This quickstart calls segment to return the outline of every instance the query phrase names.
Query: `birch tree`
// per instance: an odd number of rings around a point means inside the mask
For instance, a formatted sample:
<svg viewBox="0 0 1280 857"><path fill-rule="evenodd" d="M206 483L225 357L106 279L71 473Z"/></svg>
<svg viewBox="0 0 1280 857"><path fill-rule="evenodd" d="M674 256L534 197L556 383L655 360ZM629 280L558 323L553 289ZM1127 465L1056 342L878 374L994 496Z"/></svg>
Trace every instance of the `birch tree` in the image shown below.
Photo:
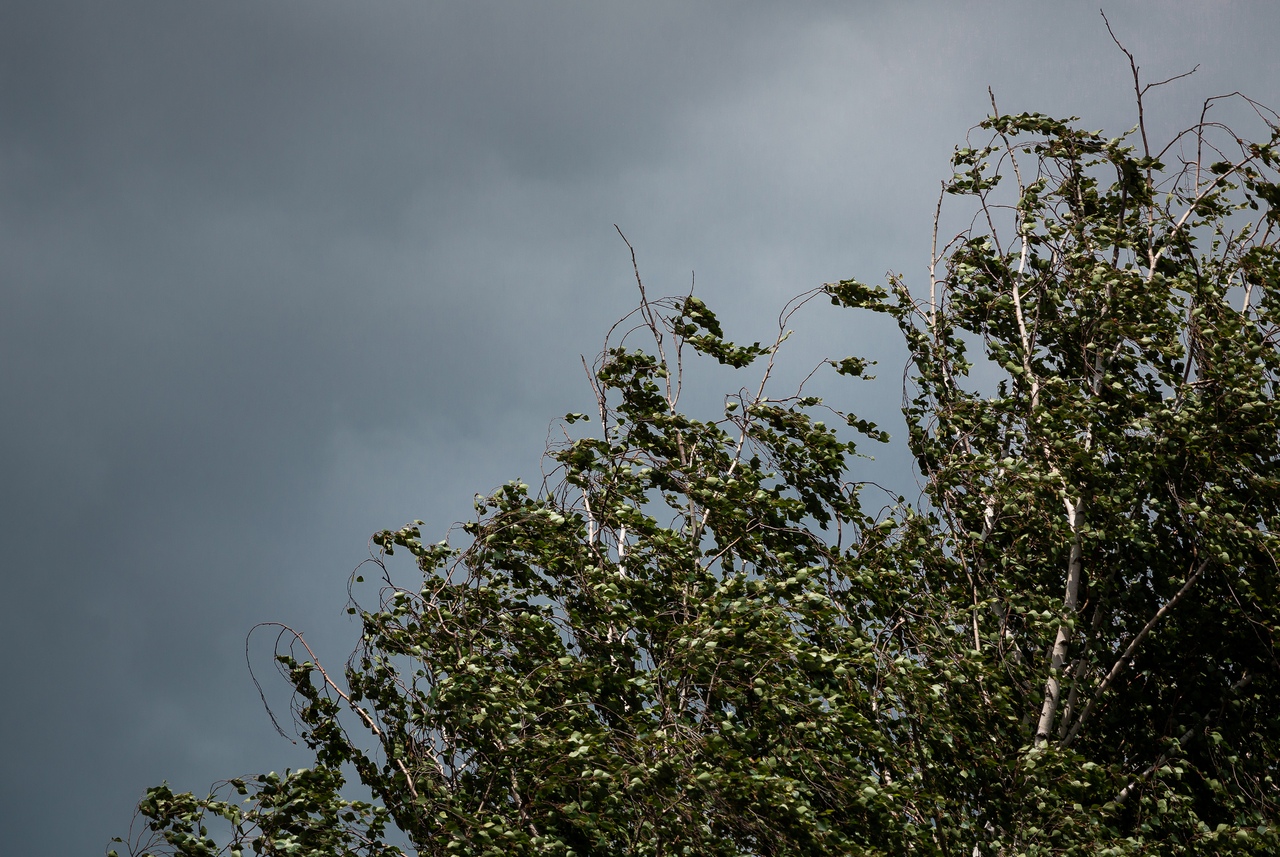
<svg viewBox="0 0 1280 857"><path fill-rule="evenodd" d="M1275 560L1280 519L1280 274L1276 115L1237 95L1264 131L1251 143L1214 120L1227 102L1210 99L1195 125L1161 147L1149 143L1136 67L1138 126L1115 139L1037 114L994 114L975 129L982 141L957 149L934 233L958 205L973 225L936 247L927 283L829 283L785 308L773 343L734 344L711 309L693 295L651 300L636 269L641 304L590 369L594 411L568 415L541 484L511 483L476 501L476 519L442 542L423 541L421 521L374 535L375 554L352 580L362 640L344 670L321 664L298 633L281 627L277 663L295 693L293 720L317 760L313 769L229 780L203 799L161 786L148 791L125 847L133 854L478 855L1273 854L1280 846L1276 777L1280 772L1280 575ZM855 445L888 440L879 427L810 396L772 390L792 312L826 301L895 318L911 353L904 412L923 491L918 500L872 498L853 470ZM738 379L720 410L696 418L687 414L686 367L710 360ZM847 356L825 368L857 379L868 361ZM367 793L357 801L344 783L354 777Z"/></svg>

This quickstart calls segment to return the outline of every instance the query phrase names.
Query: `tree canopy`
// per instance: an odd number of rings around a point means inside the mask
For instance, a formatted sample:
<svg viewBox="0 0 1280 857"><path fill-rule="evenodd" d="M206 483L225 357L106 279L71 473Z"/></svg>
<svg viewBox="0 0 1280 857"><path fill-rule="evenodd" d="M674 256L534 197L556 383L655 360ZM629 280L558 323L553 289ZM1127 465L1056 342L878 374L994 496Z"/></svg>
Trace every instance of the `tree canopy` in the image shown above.
<svg viewBox="0 0 1280 857"><path fill-rule="evenodd" d="M395 855L391 827L422 855L975 855L1276 853L1280 848L1280 567L1280 196L1277 115L1237 95L1265 127L1255 142L1214 121L1219 99L1162 149L1150 146L1138 89L1139 125L1116 139L1041 114L991 115L955 154L939 212L961 206L971 225L947 242L938 220L929 282L830 283L787 306L776 342L735 345L699 297L649 298L638 273L640 308L613 332L593 372L596 413L568 415L543 485L508 484L481 500L456 543L423 541L420 522L374 535L377 603L349 606L362 623L361 642L343 672L319 663L300 636L284 629L277 662L295 692L294 717L316 763L308 769L228 781L204 799L157 786L142 801L131 854ZM857 445L890 440L877 426L807 395L775 395L770 382L792 311L815 298L895 320L911 355L903 411L923 493L887 505L856 478ZM751 378L709 416L690 416L680 402L688 362L709 358ZM857 380L869 362L853 356L830 361L830 370ZM392 583L401 553L417 562L414 586ZM371 800L352 800L344 778L354 772Z"/></svg>

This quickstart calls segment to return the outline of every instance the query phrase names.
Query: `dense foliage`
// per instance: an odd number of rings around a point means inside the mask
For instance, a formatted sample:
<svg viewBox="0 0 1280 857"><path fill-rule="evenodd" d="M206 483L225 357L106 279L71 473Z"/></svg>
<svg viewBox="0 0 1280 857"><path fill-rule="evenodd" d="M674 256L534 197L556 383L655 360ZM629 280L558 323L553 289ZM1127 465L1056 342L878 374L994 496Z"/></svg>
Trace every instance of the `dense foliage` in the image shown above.
<svg viewBox="0 0 1280 857"><path fill-rule="evenodd" d="M1276 649L1280 617L1280 251L1280 137L1274 115L1259 108L1268 137L1251 144L1206 119L1155 152L1142 125L1117 140L1036 114L991 116L981 145L958 149L945 194L972 202L973 225L937 251L927 295L845 280L808 296L892 316L905 334L911 368L905 412L924 495L875 512L849 469L855 442L888 440L876 426L803 396L774 398L767 383L781 344L736 346L697 297L641 301L631 332L611 340L595 370L596 415L569 415L544 485L508 484L480 502L462 547L422 542L418 523L376 535L377 564L402 551L416 558L421 584L402 589L387 572L377 605L350 607L363 621L362 641L342 677L327 671L295 635L278 653L315 768L231 782L207 800L153 788L144 801L133 853L391 854L384 831L393 824L420 855L1184 854L1275 853L1280 847L1280 664ZM709 420L689 416L679 407L685 364L697 354L756 377ZM377 803L350 802L340 773L354 771ZM866 361L846 357L833 370L859 377ZM215 836L202 825L217 816L232 830Z"/></svg>

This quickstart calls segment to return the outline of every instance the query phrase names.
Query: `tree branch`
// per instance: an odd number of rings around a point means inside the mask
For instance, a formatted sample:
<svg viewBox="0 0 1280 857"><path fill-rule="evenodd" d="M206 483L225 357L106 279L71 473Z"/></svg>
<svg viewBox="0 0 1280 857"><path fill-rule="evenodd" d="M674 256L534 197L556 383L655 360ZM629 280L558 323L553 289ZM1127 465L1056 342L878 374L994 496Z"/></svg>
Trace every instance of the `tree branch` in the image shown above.
<svg viewBox="0 0 1280 857"><path fill-rule="evenodd" d="M1194 571L1175 595L1162 605L1129 644L1113 665L1083 710L1063 741L1062 746L1067 747L1074 741L1083 725L1096 706L1098 701L1114 682L1132 658L1137 648L1162 618L1175 607L1190 590L1194 583L1205 569L1209 561L1205 559Z"/></svg>

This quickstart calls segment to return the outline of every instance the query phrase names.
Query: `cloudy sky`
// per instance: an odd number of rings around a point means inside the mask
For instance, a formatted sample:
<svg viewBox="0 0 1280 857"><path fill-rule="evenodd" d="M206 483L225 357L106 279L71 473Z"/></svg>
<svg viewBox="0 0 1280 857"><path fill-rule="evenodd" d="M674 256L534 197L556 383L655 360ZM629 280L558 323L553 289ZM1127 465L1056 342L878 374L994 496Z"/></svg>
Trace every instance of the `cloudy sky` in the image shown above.
<svg viewBox="0 0 1280 857"><path fill-rule="evenodd" d="M987 111L990 85L1004 110L1083 116L1085 126L1120 133L1133 124L1129 72L1092 4L923 2L473 2L286 0L1 0L0 5L0 419L3 678L0 840L9 854L99 854L110 836L124 832L140 792L163 779L197 792L221 777L300 764L306 756L273 732L244 666L244 635L255 622L279 619L304 631L330 660L343 660L358 631L343 612L346 580L374 531L421 517L430 536L469 514L471 498L515 477L534 478L551 420L591 405L579 358L595 356L607 326L637 298L617 223L635 246L650 291L683 292L696 271L698 290L741 339L763 338L788 297L834 278L880 279L891 269L919 282L927 264L931 210L952 148ZM1191 121L1204 96L1237 89L1280 105L1280 5L1270 2L1129 2L1108 4L1110 20L1154 80L1201 66L1198 74L1151 97L1152 125L1168 130ZM815 307L792 352L797 366L852 353L882 358L881 379L840 404L880 418L893 431L902 356L885 326ZM910 485L905 456L889 449L865 472Z"/></svg>

